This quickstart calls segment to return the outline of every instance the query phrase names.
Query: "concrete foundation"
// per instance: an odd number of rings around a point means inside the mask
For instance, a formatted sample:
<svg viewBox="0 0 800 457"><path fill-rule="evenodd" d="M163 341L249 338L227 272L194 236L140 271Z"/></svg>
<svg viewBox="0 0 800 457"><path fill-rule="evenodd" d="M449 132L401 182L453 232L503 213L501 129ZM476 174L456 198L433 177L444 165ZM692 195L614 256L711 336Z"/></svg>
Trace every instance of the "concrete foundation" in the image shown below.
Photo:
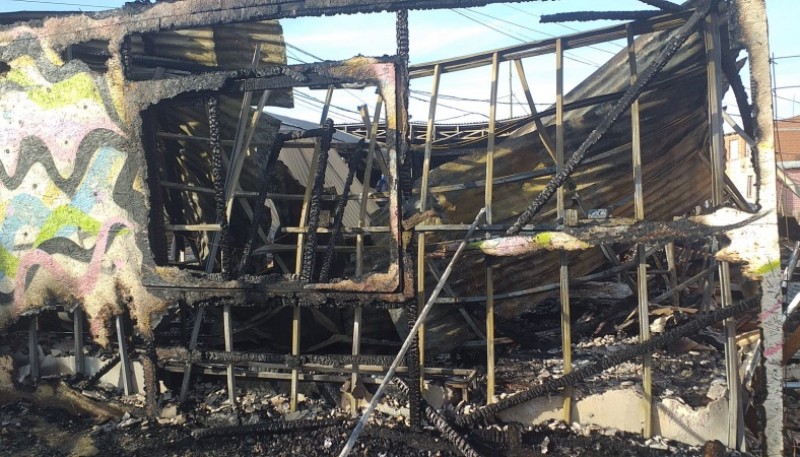
<svg viewBox="0 0 800 457"><path fill-rule="evenodd" d="M727 439L728 403L725 398L713 401L704 407L693 408L677 398L666 398L655 402L653 426L653 434L692 445L701 445L710 440L718 440L722 442ZM583 398L572 403L572 419L582 424L590 424L632 433L642 433L644 422L642 404L643 400L642 393L634 388L621 388ZM540 398L507 410L497 415L505 422L516 422L527 425L534 425L550 420L562 420L564 416L563 408L564 400L560 395Z"/></svg>

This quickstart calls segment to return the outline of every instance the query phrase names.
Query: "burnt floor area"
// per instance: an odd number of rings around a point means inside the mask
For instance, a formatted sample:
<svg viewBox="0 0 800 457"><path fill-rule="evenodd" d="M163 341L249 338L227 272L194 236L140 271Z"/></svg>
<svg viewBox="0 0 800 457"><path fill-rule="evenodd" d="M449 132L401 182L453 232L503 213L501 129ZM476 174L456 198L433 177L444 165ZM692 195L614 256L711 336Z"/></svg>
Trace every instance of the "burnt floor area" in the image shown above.
<svg viewBox="0 0 800 457"><path fill-rule="evenodd" d="M235 412L230 406L224 376L198 376L193 379L186 403L179 404L180 375L162 372L158 418L146 419L144 394L124 395L117 386L102 381L91 385L65 376L47 376L34 388L25 384L23 356L19 353L15 381L22 379L13 398L0 400L0 455L83 456L99 455L120 456L337 456L355 426L341 385L334 383L302 383L297 412L290 411L287 381L240 379L237 383ZM649 440L611 428L551 421L531 428L511 423L482 424L460 428L451 421L455 433L479 456L729 456L750 455L727 450L720 444L691 446L657 437ZM443 433L424 420L417 429L410 426L408 399L401 389L390 388L351 455L368 456L460 456L464 453ZM655 356L657 396L679 395L692 406L700 407L707 403L725 369L720 350L715 347L714 328L708 334L680 341ZM504 396L563 375L559 347L550 338L553 311L543 307L535 317L526 316L528 330L542 339L524 345L512 338L500 350L497 373L499 394ZM485 374L479 373L468 389L468 399L460 389L450 389L439 380L431 379L431 392L438 388L443 398L426 397L445 417L485 404ZM635 337L602 331L594 324L574 347L577 366L634 344ZM629 362L575 385L576 394L587 395L622 386L636 388L641 377L639 364ZM441 365L480 364L480 349L437 357ZM578 317L599 316L601 322L607 318L608 309L588 304L576 307ZM6 350L25 349L25 332L19 331L4 338ZM59 344L46 344L51 339L43 337L42 351L50 356L71 346L58 338ZM376 387L369 383L359 393L362 408ZM101 407L93 413L79 412L82 401ZM625 317L611 320L617 325L624 325ZM97 354L104 364L110 358Z"/></svg>
<svg viewBox="0 0 800 457"><path fill-rule="evenodd" d="M163 423L143 421L132 417L116 421L74 415L59 409L38 406L23 399L0 406L0 454L7 456L249 456L259 455L280 456L337 456L351 431L351 424L343 421L313 430L294 430L277 433L252 432L225 436L198 437L193 432L202 420L191 413L179 415L180 423ZM703 447L691 447L663 440L644 440L637 436L590 429L555 423L531 429L496 427L470 433L470 440L477 451L486 456L700 456L736 456L749 454L727 453L720 443L710 443ZM402 424L393 428L368 426L351 455L362 456L456 456L463 455L429 428L413 430Z"/></svg>

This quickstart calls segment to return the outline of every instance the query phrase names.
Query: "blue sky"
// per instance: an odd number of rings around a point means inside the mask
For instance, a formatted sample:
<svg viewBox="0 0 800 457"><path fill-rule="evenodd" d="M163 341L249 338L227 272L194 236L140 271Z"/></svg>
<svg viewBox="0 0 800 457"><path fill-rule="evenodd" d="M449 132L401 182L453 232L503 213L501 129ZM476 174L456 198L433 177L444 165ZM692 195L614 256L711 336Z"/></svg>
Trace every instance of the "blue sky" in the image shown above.
<svg viewBox="0 0 800 457"><path fill-rule="evenodd" d="M410 16L411 58L412 64L465 54L601 27L612 22L573 22L561 24L539 24L539 15L560 12L597 9L597 2L590 0L562 0L556 1L498 4L485 7L434 11L411 11ZM345 15L323 18L305 18L282 21L284 27L290 63L315 61L311 55L331 60L345 59L357 54L380 55L395 53L395 22L393 13L366 15ZM796 18L800 17L800 0L768 0L768 10L772 53L775 57L775 80L778 118L800 115L800 49L797 45ZM488 105L484 100L489 97L489 67L443 75L441 93L449 97L440 100L437 121L460 122L485 120ZM568 52L565 64L565 83L568 88L582 80L621 47L618 42ZM97 11L119 6L124 2L116 0L1 0L0 12L27 10L72 10ZM525 68L537 102L546 105L554 100L554 56L526 59ZM335 92L331 115L337 123L357 120L356 105L367 104L373 111L375 102L374 90ZM498 109L499 118L522 115L526 110L515 72L509 89L509 67L506 63L501 69L499 92L502 102ZM412 81L411 119L421 121L427 117L427 94L431 89L430 78ZM324 92L312 91L298 97L297 109L287 114L312 120L319 116L319 103L313 99L324 99ZM621 10L651 9L637 0L615 0L613 8ZM730 113L736 114L735 104L729 96L726 102ZM749 87L749 76L744 72L745 85Z"/></svg>

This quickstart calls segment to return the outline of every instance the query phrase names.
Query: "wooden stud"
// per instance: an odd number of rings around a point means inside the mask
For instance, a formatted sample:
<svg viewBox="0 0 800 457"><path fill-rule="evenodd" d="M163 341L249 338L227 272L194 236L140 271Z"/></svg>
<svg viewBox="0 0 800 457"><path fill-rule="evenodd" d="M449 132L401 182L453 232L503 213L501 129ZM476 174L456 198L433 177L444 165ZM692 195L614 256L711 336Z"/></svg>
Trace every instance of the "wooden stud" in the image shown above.
<svg viewBox="0 0 800 457"><path fill-rule="evenodd" d="M366 167L362 184L362 194L360 195L359 228L364 228L367 223L366 218L366 208L373 164L377 145L377 132L383 104L382 98L379 94L376 104L374 119L368 124L364 124L367 129L370 141L366 161ZM354 313L352 345L352 356L360 356L361 338L361 331L363 315L363 310L362 306L357 306ZM362 277L364 271L363 264L364 234L359 232L356 236L356 277ZM360 366L355 361L352 368L350 388L351 392L358 386ZM358 400L354 396L351 400L351 414L355 417L358 413Z"/></svg>
<svg viewBox="0 0 800 457"><path fill-rule="evenodd" d="M631 106L632 156L632 163L634 187L634 206L635 220L640 221L645 219L643 188L639 102L638 97ZM640 342L644 342L650 339L649 305L648 297L646 252L644 244L636 244L638 262L636 283L637 289ZM652 364L652 356L646 353L643 357L643 371L642 375L643 395L643 437L650 438L653 434ZM630 72L630 83L634 84L638 76L635 46L635 39L632 29L628 25L627 32L628 57Z"/></svg>
<svg viewBox="0 0 800 457"><path fill-rule="evenodd" d="M314 177L316 174L320 152L319 142L317 142L312 158L302 206L299 224L299 228L304 228L307 223L308 212L313 186ZM300 356L300 337L301 311L299 305L294 305L292 323L292 336L291 347L293 356ZM297 398L299 383L299 373L296 368L292 370L290 393L290 410L295 411L297 407ZM305 237L303 233L299 233L297 243L295 273L299 275L302 269L303 249L305 241ZM327 118L334 90L334 86L330 85L328 88L321 116L320 125L324 125Z"/></svg>
<svg viewBox="0 0 800 457"><path fill-rule="evenodd" d="M499 67L499 57L496 52L492 58L492 64L488 142L487 146L485 200L486 224L492 224L493 218L492 202L493 198L494 158L496 135L496 124L498 89ZM487 257L485 270L486 284L486 320L487 362L487 403L493 403L495 399L495 333L494 310L494 291L493 270Z"/></svg>
<svg viewBox="0 0 800 457"><path fill-rule="evenodd" d="M559 285L561 308L561 326L563 369L565 375L571 372L572 366L571 335L571 316L569 286L569 274L568 257L566 252L561 252L559 256ZM562 39L557 39L555 44L556 68L556 113L555 120L556 126L555 157L557 172L562 169L565 159L564 105L564 54L563 43ZM572 423L572 388L567 388L564 392L563 411L565 423ZM557 189L556 214L557 220L563 223L565 216L565 194L563 186Z"/></svg>
<svg viewBox="0 0 800 457"><path fill-rule="evenodd" d="M427 202L429 187L429 179L432 145L435 135L435 116L437 107L440 79L440 68L436 66L434 71L427 127L420 192L420 206L419 210L421 213L427 210ZM425 282L426 271L425 252L426 234L420 231L417 235L417 296L420 309L426 303ZM420 326L418 338L420 369L420 388L424 389L425 343L425 336L426 328L424 324Z"/></svg>
<svg viewBox="0 0 800 457"><path fill-rule="evenodd" d="M749 225L759 237L759 243L754 247L754 258L762 259L759 264L761 292L759 326L762 331L762 348L759 372L762 382L757 408L765 413L759 422L763 425L762 451L764 455L777 456L784 452L785 415L784 406L784 367L782 363L782 348L785 344L784 340L780 261L779 241L777 219L769 211L776 211L777 206L776 181L776 161L772 81L766 7L765 0L733 0L732 5L739 14L734 26L740 31L743 44L747 51L751 77L751 90L754 107L755 130L758 134L756 151L759 172L758 189L763 216Z"/></svg>

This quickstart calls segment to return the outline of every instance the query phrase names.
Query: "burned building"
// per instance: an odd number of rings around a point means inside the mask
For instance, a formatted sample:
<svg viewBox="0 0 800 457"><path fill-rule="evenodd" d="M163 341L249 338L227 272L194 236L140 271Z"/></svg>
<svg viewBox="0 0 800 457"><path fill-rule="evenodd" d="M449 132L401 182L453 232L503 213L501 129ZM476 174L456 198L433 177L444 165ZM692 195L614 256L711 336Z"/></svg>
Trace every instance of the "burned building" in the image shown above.
<svg viewBox="0 0 800 457"><path fill-rule="evenodd" d="M134 4L97 14L7 15L0 30L0 82L2 190L0 327L8 331L29 324L29 381L39 378L39 322L52 311L67 312L74 332L74 372L96 382L84 359L86 337L118 353L126 393L133 390L129 352L141 361L147 414L158 415L160 381L167 381L183 401L192 391L192 377L225 373L230 408L237 409L237 376L286 381L289 409L296 411L302 383L345 383L350 409L356 412L365 384L379 385L364 421L397 370L407 382L398 396L407 397L412 431L425 419L450 443L449 451L473 455L490 445L494 421L529 424L543 418L519 410L546 393L561 392L560 410L566 422L586 422L572 387L609 368L641 357L641 367L633 369L642 391L633 400L642 410L628 427L646 437L669 434L670 408L664 388L654 391L654 375L671 377L655 351L725 320L717 332L727 391L721 402L727 422L709 433L673 434L695 444L718 438L731 448L742 449L745 435L744 414L751 402L762 449L774 456L783 445L781 305L771 135L760 122L769 107L754 93L756 112L741 128L758 144L758 200L751 206L724 174L721 94L730 86L747 108L736 57L746 47L757 82L760 49L749 34L761 31L754 2L691 1L684 5L652 0L648 11L577 13L549 20L631 19L607 28L418 65L409 64L408 10L485 5L490 1L184 1ZM279 18L397 11L397 55L349 59L288 66ZM435 124L440 75L481 67L493 72L489 123L468 128ZM294 88L327 90L327 110L332 92L349 87L374 87L379 100L362 125L335 126L323 109L317 125L263 113L266 106L292 107ZM498 375L498 344L531 345L529 325L543 309L555 306L558 324L534 336L548 336L560 350L558 376L541 378L542 366L528 365L522 386ZM564 91L563 51L612 40L627 40L628 46L570 92ZM506 121L497 120L497 75L500 62L515 62L531 115ZM581 324L639 335L615 355L581 355L571 336ZM553 54L557 104L539 113L524 73L524 59ZM434 78L428 123L409 123L409 81L423 76ZM761 306L760 322L739 329L756 332L741 379L735 315L750 315ZM428 381L463 391L459 408L432 408ZM743 398L758 365L767 394ZM595 298L594 311L571 319L571 302ZM699 304L682 303L681 291L706 284ZM603 314L613 303L631 316ZM330 423L299 421L297 427L328 427ZM677 428L691 428L690 421L676 418ZM466 347L473 357L456 361ZM220 432L203 428L198 437ZM476 395L483 405L468 405Z"/></svg>

